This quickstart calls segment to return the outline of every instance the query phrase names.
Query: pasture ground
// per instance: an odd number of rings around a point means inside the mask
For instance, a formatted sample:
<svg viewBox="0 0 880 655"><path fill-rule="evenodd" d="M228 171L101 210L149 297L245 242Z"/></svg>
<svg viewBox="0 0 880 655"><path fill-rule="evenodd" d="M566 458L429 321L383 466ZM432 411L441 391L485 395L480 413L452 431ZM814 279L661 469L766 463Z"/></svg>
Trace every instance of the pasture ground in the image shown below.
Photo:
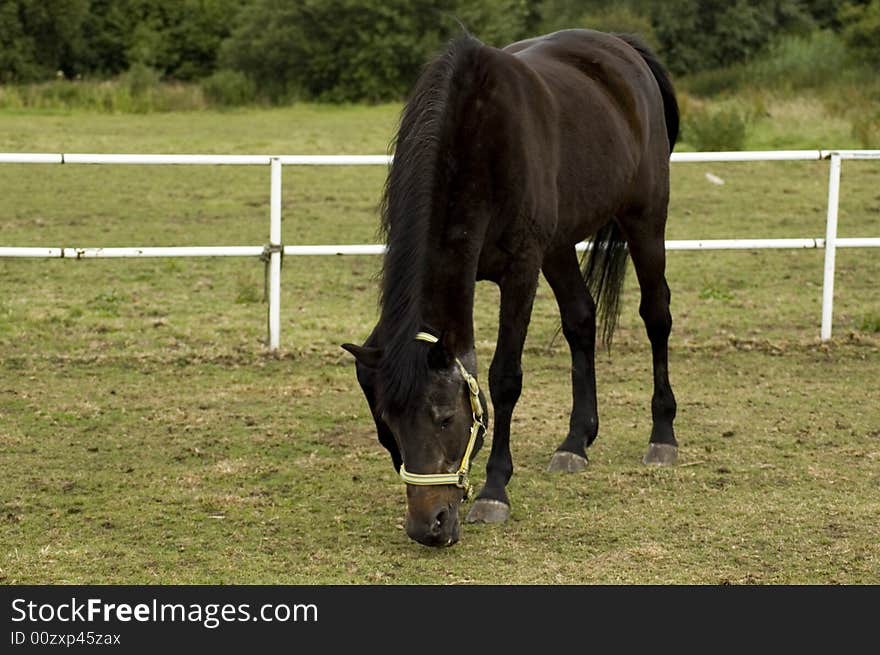
<svg viewBox="0 0 880 655"><path fill-rule="evenodd" d="M638 292L631 274L614 349L597 357L601 427L586 474L554 477L543 471L567 427L569 361L549 289L541 285L524 358L524 392L513 421L513 518L503 526L463 526L461 542L452 549L426 550L403 533L404 492L375 436L350 358L338 344L365 339L375 320L377 257L285 259L282 289L282 351L277 357L266 354L262 264L251 259L0 261L0 583L879 583L880 572L880 258L874 250L839 250L833 342L819 343L823 251L670 252L668 275L673 294L672 381L679 403L680 465L650 469L640 464L650 427L650 354L637 313ZM265 243L268 229L268 168L29 166L2 165L0 172L0 244L25 246L254 245ZM387 148L398 107L340 108L301 106L292 109L136 116L102 116L79 113L0 114L0 151L291 153L382 153ZM668 238L823 237L828 163L675 164ZM372 243L384 169L374 168L284 168L284 243ZM840 236L878 236L880 165L848 161L843 164ZM483 283L478 288L477 345L482 380L492 355L498 291ZM849 144L815 143L799 126L794 133L774 126L776 147L835 147ZM486 449L476 459L475 478L482 480ZM726 180L722 187L705 180L708 171Z"/></svg>

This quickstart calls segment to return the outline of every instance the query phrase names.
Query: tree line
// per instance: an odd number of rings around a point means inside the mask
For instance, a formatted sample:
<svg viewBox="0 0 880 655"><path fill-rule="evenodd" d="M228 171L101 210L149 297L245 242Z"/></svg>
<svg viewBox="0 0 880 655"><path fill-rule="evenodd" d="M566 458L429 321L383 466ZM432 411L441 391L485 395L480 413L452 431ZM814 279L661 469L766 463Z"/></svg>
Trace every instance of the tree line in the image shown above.
<svg viewBox="0 0 880 655"><path fill-rule="evenodd" d="M743 62L763 51L779 35L823 29L841 33L856 58L875 66L880 64L880 0L635 0L46 0L0 0L0 84L36 83L61 77L72 80L110 78L135 68L148 69L164 80L185 82L212 80L275 101L303 98L335 102L392 100L405 95L425 61L463 26L487 43L498 46L566 26L639 33L658 53L674 75L682 75Z"/></svg>

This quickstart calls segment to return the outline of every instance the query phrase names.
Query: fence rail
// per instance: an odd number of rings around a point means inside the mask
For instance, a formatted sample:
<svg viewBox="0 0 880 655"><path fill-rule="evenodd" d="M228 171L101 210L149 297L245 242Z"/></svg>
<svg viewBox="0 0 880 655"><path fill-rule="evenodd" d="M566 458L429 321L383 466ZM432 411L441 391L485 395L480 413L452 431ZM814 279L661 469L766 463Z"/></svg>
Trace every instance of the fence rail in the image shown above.
<svg viewBox="0 0 880 655"><path fill-rule="evenodd" d="M284 245L281 236L281 166L356 166L389 165L393 158L388 155L212 155L188 154L94 154L72 153L0 153L0 164L171 165L253 165L270 167L270 219L268 244L256 246L136 247L91 248L87 247L0 247L0 258L55 258L76 259L154 257L260 257L268 266L268 348L274 352L280 346L280 293L282 256L337 255L379 255L385 251L382 244L338 245ZM880 247L880 237L837 238L837 221L839 200L841 165L842 159L880 159L880 150L821 150L809 150L673 153L669 160L674 163L830 160L825 238L686 240L668 240L665 247L670 250L825 249L821 335L823 341L831 338L836 248ZM582 251L589 247L589 243L578 243L577 248Z"/></svg>

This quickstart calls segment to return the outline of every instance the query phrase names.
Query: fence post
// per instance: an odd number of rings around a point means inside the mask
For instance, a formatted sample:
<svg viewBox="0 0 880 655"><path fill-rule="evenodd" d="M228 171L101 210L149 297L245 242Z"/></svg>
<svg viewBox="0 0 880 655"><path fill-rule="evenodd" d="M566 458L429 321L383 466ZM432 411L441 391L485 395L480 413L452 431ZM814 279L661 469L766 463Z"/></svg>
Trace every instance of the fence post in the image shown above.
<svg viewBox="0 0 880 655"><path fill-rule="evenodd" d="M268 324L268 343L270 351L275 352L279 348L280 334L280 285L282 249L281 232L281 199L282 167L280 158L272 157L270 161L271 171L270 204L270 233L269 237L270 257L269 265Z"/></svg>
<svg viewBox="0 0 880 655"><path fill-rule="evenodd" d="M824 266L822 318L820 335L823 342L831 339L832 329L833 303L837 230L841 163L841 158L839 154L833 152L830 157L830 163L827 216Z"/></svg>

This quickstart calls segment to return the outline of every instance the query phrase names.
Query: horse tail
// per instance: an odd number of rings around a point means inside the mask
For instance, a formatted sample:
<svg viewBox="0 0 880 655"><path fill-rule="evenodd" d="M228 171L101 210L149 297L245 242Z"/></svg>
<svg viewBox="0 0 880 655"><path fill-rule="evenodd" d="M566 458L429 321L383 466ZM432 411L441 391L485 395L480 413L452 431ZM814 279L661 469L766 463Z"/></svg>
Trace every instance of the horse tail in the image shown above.
<svg viewBox="0 0 880 655"><path fill-rule="evenodd" d="M583 270L584 280L596 304L599 321L602 326L602 341L606 348L610 348L620 312L620 300L627 267L628 248L621 229L616 220L612 220L604 226L593 236L591 248L585 262Z"/></svg>
<svg viewBox="0 0 880 655"><path fill-rule="evenodd" d="M592 245L583 267L583 276L597 306L598 317L602 327L602 341L606 348L610 348L620 312L621 294L627 268L628 249L622 230L616 220L611 220L593 236ZM628 34L614 34L636 50L648 66L657 82L663 103L664 116L670 153L676 143L680 126L680 114L674 89L668 74L654 53L638 37Z"/></svg>
<svg viewBox="0 0 880 655"><path fill-rule="evenodd" d="M669 75L655 54L638 37L628 34L614 34L636 50L648 66L658 84L664 107L664 115L668 136L670 153L672 151L679 135L680 119L679 109L674 89Z"/></svg>

